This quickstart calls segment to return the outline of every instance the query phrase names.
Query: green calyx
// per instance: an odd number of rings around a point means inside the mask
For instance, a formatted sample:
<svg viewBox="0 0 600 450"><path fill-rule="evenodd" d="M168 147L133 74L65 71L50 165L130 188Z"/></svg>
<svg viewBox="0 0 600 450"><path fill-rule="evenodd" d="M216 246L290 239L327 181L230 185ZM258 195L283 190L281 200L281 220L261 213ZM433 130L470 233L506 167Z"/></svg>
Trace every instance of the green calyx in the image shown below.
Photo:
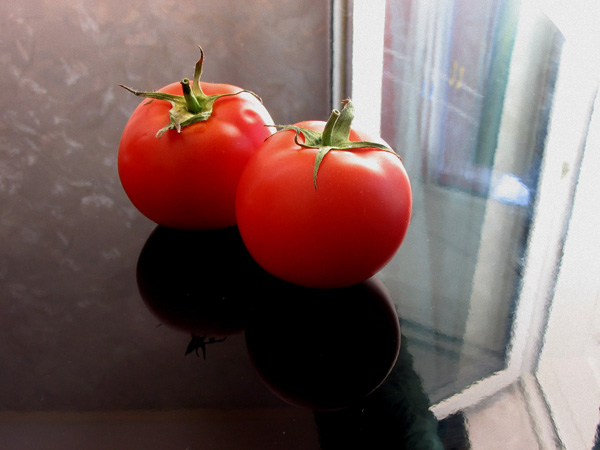
<svg viewBox="0 0 600 450"><path fill-rule="evenodd" d="M295 143L301 147L318 149L313 170L313 182L315 190L317 190L317 177L320 166L326 155L332 150L341 150L345 151L364 148L374 148L389 152L401 159L400 156L389 147L379 143L364 141L350 141L349 138L351 128L351 124L354 118L354 108L350 100L344 100L344 106L341 112L337 110L333 110L324 128L323 132L316 131L291 125L275 125L279 132L284 131L292 130L296 132L295 138ZM299 135L302 135L304 142L299 142Z"/></svg>
<svg viewBox="0 0 600 450"><path fill-rule="evenodd" d="M172 106L169 112L169 123L155 134L158 139L168 130L174 129L181 133L183 127L190 125L194 123L208 120L211 117L215 101L222 97L236 95L246 91L251 94L261 101L260 97L251 91L243 90L233 93L206 95L202 90L200 82L204 58L204 52L199 45L201 56L195 66L194 78L192 84L188 78L184 78L180 81L184 95L178 95L159 92L149 92L139 91L120 84L120 86L137 96L143 97L151 99L149 103L153 100L161 100L168 101Z"/></svg>

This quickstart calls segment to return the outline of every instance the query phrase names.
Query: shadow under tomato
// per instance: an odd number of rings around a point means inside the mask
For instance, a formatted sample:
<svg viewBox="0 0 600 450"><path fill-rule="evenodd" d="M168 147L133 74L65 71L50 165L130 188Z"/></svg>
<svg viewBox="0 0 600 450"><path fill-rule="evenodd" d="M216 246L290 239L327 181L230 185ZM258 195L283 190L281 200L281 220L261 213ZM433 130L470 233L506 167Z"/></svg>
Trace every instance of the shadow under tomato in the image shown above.
<svg viewBox="0 0 600 450"><path fill-rule="evenodd" d="M246 324L254 285L261 279L262 271L247 252L236 227L218 230L202 231L184 231L158 226L148 238L138 258L136 277L139 291L146 306L164 325L187 332L198 338L212 338L212 343L218 341L217 337L224 337L242 332Z"/></svg>
<svg viewBox="0 0 600 450"><path fill-rule="evenodd" d="M269 293L256 304L245 331L246 343L250 357L259 375L274 394L291 404L316 410L336 410L360 401L376 389L387 377L395 363L400 347L400 329L398 317L389 294L381 282L375 277L362 283L345 288L324 290L305 288L281 282L274 282L270 287Z"/></svg>

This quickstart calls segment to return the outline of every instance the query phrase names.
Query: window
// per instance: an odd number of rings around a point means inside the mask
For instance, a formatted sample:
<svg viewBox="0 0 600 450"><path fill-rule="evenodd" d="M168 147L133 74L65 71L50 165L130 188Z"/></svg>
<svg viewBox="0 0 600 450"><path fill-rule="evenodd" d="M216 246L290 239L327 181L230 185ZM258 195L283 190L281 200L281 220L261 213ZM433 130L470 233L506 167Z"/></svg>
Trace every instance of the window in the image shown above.
<svg viewBox="0 0 600 450"><path fill-rule="evenodd" d="M531 406L536 426L562 429L551 409L554 389L544 379L545 363L554 352L544 348L544 336L553 339L551 304L560 304L561 279L581 273L581 267L561 265L571 215L590 124L597 85L595 77L580 78L587 73L569 35L529 0L447 1L390 0L374 2L358 0L351 2L334 1L334 62L344 70L334 71L333 106L344 95L351 95L357 110L356 125L379 134L400 153L413 182L414 212L408 235L396 258L381 274L394 297L403 322L403 329L438 418L471 405L515 382L522 383L537 399L538 408ZM587 284L590 299L582 311L597 311L599 287ZM583 212L589 207L589 199L581 199ZM600 399L587 403L597 411ZM565 15L561 8L553 18Z"/></svg>

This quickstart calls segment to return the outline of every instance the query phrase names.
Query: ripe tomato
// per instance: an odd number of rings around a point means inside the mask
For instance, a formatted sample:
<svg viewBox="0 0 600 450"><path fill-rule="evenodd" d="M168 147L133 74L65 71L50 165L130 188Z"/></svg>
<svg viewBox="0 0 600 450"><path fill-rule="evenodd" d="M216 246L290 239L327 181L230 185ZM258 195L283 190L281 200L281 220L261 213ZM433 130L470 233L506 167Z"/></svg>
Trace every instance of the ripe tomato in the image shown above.
<svg viewBox="0 0 600 450"><path fill-rule="evenodd" d="M272 274L289 282L310 287L328 288L347 286L368 279L386 265L393 257L402 243L411 218L412 198L409 178L399 157L385 146L371 142L369 136L349 128L352 116L351 104L347 103L337 119L333 113L327 124L315 121L302 122L273 134L250 160L242 174L237 192L236 209L239 230L250 253L263 268Z"/></svg>
<svg viewBox="0 0 600 450"><path fill-rule="evenodd" d="M197 64L193 84L186 79L168 85L156 92L142 92L126 88L138 96L149 97L151 101L145 100L135 109L124 129L119 147L118 168L121 183L130 200L140 212L158 224L178 229L216 229L235 225L235 194L240 175L249 158L275 129L264 126L273 122L268 112L257 97L232 85L200 82L203 55Z"/></svg>

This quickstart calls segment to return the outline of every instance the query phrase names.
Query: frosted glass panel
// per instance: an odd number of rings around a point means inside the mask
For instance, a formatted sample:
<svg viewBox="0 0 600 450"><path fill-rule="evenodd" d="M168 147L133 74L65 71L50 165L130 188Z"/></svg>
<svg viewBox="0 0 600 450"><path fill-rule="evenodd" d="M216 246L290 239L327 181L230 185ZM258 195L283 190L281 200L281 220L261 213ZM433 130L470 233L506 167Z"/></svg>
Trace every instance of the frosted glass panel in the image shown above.
<svg viewBox="0 0 600 450"><path fill-rule="evenodd" d="M504 368L513 310L519 293L520 271L533 210L562 38L559 32L545 17L538 15L532 19L534 27L526 33L518 26L521 19L520 2L491 0L476 2L466 0L425 2L392 0L388 2L383 84L382 135L403 157L414 187L414 215L406 240L394 263L384 270L384 280L398 295L399 307L409 336L414 338L415 358L434 402L459 391L471 383Z"/></svg>

